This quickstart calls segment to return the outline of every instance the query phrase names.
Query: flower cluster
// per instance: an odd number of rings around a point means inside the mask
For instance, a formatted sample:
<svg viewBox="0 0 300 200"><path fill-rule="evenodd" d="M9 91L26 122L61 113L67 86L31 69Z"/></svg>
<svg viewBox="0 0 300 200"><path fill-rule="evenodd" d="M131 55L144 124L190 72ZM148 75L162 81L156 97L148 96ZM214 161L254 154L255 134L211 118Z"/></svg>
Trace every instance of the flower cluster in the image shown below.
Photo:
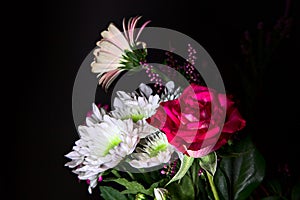
<svg viewBox="0 0 300 200"><path fill-rule="evenodd" d="M111 23L107 29L101 33L102 39L96 44L100 47L94 51L95 59L91 64L93 73L98 73L99 83L106 91L121 72L127 70L134 70L141 65L145 72L152 81L156 81L154 87L145 83L141 83L136 91L127 92L123 91L117 91L110 111L106 106L92 105L92 111L87 115L85 123L78 127L80 139L76 141L72 151L65 156L72 160L65 164L72 169L80 180L85 180L89 186L88 189L91 194L99 182L115 182L127 188L120 193L114 189L106 190L107 186L99 186L104 195L109 191L118 196L133 195L135 199L143 199L145 195L151 196L157 199L165 199L171 194L169 185L176 184L177 180L187 181L186 174L191 167L197 176L201 176L205 170L213 190L214 187L210 179L214 175L217 161L215 152L227 143L233 134L245 127L245 121L240 114L232 98L211 88L197 84L196 70L193 66L196 58L196 51L188 44L189 57L182 67L176 66L176 70L183 71L190 83L186 88L176 87L174 81L164 81L162 76L150 65L146 61L147 52L145 42L137 41L142 31L149 22L144 23L136 35L135 28L140 17L130 18L126 29L125 19L123 23L124 33ZM151 171L157 172L162 176L151 183L147 177ZM145 179L144 184L138 182L131 172L143 174ZM119 175L123 171L127 176ZM215 199L218 195L213 191ZM145 190L147 183L150 187ZM127 180L129 176L132 181Z"/></svg>
<svg viewBox="0 0 300 200"><path fill-rule="evenodd" d="M122 91L118 91L117 96L114 100L113 106L115 109L108 112L104 108L93 105L93 113L86 117L86 124L79 126L78 131L80 135L80 139L76 141L72 151L65 156L73 160L65 165L76 169L72 172L77 173L80 180L87 180L89 187L89 191L96 186L97 180L102 179L102 173L121 164L122 162L126 162L135 168L147 168L160 165L169 162L173 153L175 152L175 148L169 144L166 135L156 128L148 124L146 120L154 114L159 106L160 98L158 95L152 95L152 88L142 83L139 88L139 93L135 92L131 93L126 93ZM170 96L174 88L166 88L164 95ZM174 86L172 83L167 85Z"/></svg>

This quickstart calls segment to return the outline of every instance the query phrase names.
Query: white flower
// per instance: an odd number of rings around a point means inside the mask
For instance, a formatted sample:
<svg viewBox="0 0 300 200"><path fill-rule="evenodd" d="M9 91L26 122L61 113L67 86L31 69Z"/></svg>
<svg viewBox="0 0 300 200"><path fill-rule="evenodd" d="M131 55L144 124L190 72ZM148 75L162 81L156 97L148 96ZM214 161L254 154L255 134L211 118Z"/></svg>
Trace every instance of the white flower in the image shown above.
<svg viewBox="0 0 300 200"><path fill-rule="evenodd" d="M142 82L139 86L139 90L137 91L141 94L139 95L146 97L148 100L150 96L151 95L153 94L153 91L150 86L147 85L143 83Z"/></svg>
<svg viewBox="0 0 300 200"><path fill-rule="evenodd" d="M80 180L89 180L89 193L96 186L98 177L106 170L117 166L125 157L133 152L139 140L138 134L138 130L133 127L133 123L131 119L127 120L120 120L114 119L105 114L103 117L103 122L89 126L79 126L80 139L76 142L76 146L73 147L73 151L65 156L73 160L65 164L71 168L76 168L73 172L77 174Z"/></svg>
<svg viewBox="0 0 300 200"><path fill-rule="evenodd" d="M124 70L128 70L140 65L140 61L145 61L146 52L144 43L137 41L142 31L145 27L150 21L144 23L137 34L135 34L135 28L138 21L141 17L129 18L127 30L126 32L125 19L123 21L123 25L124 33L121 32L114 24L110 24L107 31L106 30L101 33L102 38L97 44L98 48L94 50L94 60L91 64L93 74L94 73L98 73L99 80L99 84L103 86L106 90L117 76ZM142 48L138 48L139 45L142 45Z"/></svg>
<svg viewBox="0 0 300 200"><path fill-rule="evenodd" d="M111 113L115 118L122 119L126 119L130 118L135 122L139 121L139 120L148 118L155 114L156 110L159 106L159 96L157 95L153 95L155 96L150 95L149 98L143 97L141 96L131 95L127 93L122 91L118 91L117 96L114 100L114 101L113 105L115 109Z"/></svg>
<svg viewBox="0 0 300 200"><path fill-rule="evenodd" d="M143 138L159 130L150 125L146 121L146 119L152 116L156 111L159 105L159 95L152 96L151 94L148 98L145 96L139 96L134 93L130 94L122 91L118 91L117 96L114 100L113 105L115 109L109 113L115 118L124 120L125 119L133 119L134 125L138 130L140 138Z"/></svg>
<svg viewBox="0 0 300 200"><path fill-rule="evenodd" d="M153 134L142 140L141 139L140 145L141 143L142 147L137 147L136 151L138 152L132 154L134 158L133 160L129 161L129 163L132 167L139 168L146 168L158 166L166 163L170 161L172 155L175 151L174 147L168 143L168 141L164 133L160 132L158 132Z"/></svg>
<svg viewBox="0 0 300 200"><path fill-rule="evenodd" d="M180 96L182 91L180 87L179 87L175 89L175 85L173 81L170 81L166 83L165 88L160 98L162 102L163 102L176 99Z"/></svg>
<svg viewBox="0 0 300 200"><path fill-rule="evenodd" d="M91 125L95 124L99 123L103 121L103 116L106 115L106 110L103 108L98 108L93 102L92 107L92 114L90 116L86 117L86 125L89 126L93 126Z"/></svg>
<svg viewBox="0 0 300 200"><path fill-rule="evenodd" d="M155 199L153 200L166 200L167 198L168 190L164 188L154 188L154 193Z"/></svg>
<svg viewBox="0 0 300 200"><path fill-rule="evenodd" d="M138 129L138 134L140 138L144 138L158 131L159 129L156 128L149 124L148 123L146 120L147 119L144 119L140 120L135 123L134 122L134 127Z"/></svg>

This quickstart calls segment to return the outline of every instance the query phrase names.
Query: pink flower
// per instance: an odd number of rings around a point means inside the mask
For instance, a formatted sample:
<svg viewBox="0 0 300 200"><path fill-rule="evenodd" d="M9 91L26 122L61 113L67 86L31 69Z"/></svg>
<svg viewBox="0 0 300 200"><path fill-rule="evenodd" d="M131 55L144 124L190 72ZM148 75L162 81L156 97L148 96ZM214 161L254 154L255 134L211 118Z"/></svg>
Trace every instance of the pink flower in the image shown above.
<svg viewBox="0 0 300 200"><path fill-rule="evenodd" d="M226 144L231 135L245 127L246 122L241 116L233 101L224 94L217 93L215 90L202 86L192 84L184 90L181 96L177 99L160 103L160 106L157 110L156 114L147 120L150 124L158 128L166 134L168 141L180 151L187 154L192 157L202 157Z"/></svg>
<svg viewBox="0 0 300 200"><path fill-rule="evenodd" d="M110 85L118 76L123 70L128 70L128 66L133 66L140 65L139 62L135 63L130 63L130 61L135 60L130 58L130 56L134 56L134 52L137 46L141 44L145 49L145 44L137 41L142 31L145 27L150 21L144 23L137 34L135 34L135 27L138 21L142 17L135 17L129 19L128 24L127 31L125 25L125 18L123 21L123 25L124 33L121 32L115 25L111 23L108 28L108 30L106 30L101 33L102 39L96 43L99 48L94 50L94 60L91 64L93 74L94 73L98 73L99 81L99 85L101 85L107 90ZM129 54L126 52L130 52Z"/></svg>

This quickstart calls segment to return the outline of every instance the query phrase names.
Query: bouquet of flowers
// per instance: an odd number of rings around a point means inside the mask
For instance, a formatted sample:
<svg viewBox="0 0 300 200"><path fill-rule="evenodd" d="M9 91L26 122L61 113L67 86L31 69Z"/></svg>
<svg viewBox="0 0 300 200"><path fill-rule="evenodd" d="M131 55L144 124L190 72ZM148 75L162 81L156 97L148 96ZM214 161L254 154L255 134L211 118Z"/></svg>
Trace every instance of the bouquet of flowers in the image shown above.
<svg viewBox="0 0 300 200"><path fill-rule="evenodd" d="M107 29L101 33L102 39L97 43L97 47L94 51L94 60L91 64L91 71L98 74L99 85L106 92L126 75L133 80L135 74L144 74L137 88L131 91L117 90L110 106L102 103L93 103L92 111L88 112L85 122L78 127L79 138L71 152L65 156L71 160L65 165L73 169L73 172L78 175L78 179L86 181L89 194L98 187L100 191L100 198L108 200L113 199L154 199L158 200L171 199L247 199L264 178L264 160L253 144L250 137L241 133L246 125L246 121L239 112L238 103L234 97L208 85L196 66L198 52L190 43L186 44L187 59L182 60L171 50L163 54L163 61L161 65L155 66L148 61L151 49L147 49L148 43L139 39L149 21L145 23L138 29L136 27L140 17L129 18L128 24L123 20L123 33L112 22ZM205 68L209 68L204 59L199 61ZM122 85L125 89L126 83Z"/></svg>

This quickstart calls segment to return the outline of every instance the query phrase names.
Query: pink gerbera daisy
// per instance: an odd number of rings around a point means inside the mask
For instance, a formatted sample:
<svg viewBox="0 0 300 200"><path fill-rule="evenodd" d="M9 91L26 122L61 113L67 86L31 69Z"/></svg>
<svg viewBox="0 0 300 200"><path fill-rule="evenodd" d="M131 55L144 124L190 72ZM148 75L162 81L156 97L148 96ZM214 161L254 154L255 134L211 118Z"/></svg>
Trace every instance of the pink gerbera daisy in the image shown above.
<svg viewBox="0 0 300 200"><path fill-rule="evenodd" d="M135 17L129 19L127 29L126 31L125 19L123 19L123 26L124 32L122 32L112 23L110 23L109 28L101 33L102 39L96 43L99 48L94 49L94 60L91 64L93 74L94 73L98 73L99 81L99 85L102 85L106 91L116 77L123 71L132 69L140 65L140 63L145 61L146 54L146 47L145 43L137 41L142 31L145 27L150 21L145 22L139 30L137 34L135 34L135 28L138 21L141 17Z"/></svg>

